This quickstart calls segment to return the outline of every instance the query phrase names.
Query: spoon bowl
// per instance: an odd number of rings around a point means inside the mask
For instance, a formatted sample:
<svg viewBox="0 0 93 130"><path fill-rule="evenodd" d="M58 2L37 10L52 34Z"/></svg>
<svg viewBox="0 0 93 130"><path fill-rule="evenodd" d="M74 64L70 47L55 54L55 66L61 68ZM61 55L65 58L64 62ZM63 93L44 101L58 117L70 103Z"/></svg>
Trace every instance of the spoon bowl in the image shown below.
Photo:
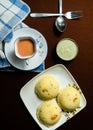
<svg viewBox="0 0 93 130"><path fill-rule="evenodd" d="M65 30L67 25L64 19L62 19L64 18L60 16L58 17L57 18L55 22L55 25L59 32L64 32L64 30Z"/></svg>
<svg viewBox="0 0 93 130"><path fill-rule="evenodd" d="M57 28L59 32L64 32L64 31L66 28L66 23L63 17L61 16L60 16L56 19L55 23L56 27ZM62 0L59 0L59 13L62 14Z"/></svg>

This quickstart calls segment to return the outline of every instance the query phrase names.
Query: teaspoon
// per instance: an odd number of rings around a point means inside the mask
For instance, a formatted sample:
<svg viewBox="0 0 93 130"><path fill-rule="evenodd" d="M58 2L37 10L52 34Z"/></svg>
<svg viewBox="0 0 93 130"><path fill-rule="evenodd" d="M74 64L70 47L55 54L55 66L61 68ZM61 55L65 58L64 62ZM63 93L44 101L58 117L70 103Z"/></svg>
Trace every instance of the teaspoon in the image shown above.
<svg viewBox="0 0 93 130"><path fill-rule="evenodd" d="M64 31L66 28L66 23L62 16L61 16L57 17L57 18L55 22L55 25L59 32L64 32ZM62 14L62 0L59 0L59 13Z"/></svg>

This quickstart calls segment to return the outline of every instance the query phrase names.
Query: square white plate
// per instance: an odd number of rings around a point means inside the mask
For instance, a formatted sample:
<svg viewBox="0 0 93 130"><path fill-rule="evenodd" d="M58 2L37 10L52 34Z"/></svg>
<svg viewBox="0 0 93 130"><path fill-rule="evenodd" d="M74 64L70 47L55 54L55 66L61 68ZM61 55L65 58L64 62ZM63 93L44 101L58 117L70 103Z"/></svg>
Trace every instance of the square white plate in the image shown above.
<svg viewBox="0 0 93 130"><path fill-rule="evenodd" d="M82 91L77 83L71 74L64 65L60 64L58 64L54 66L47 69L36 76L32 79L26 84L21 88L20 93L21 98L29 112L33 118L35 120L42 130L54 130L58 128L60 126L66 122L67 122L68 119L70 119L79 112L86 106L86 100L83 93L82 92ZM38 98L38 97L35 93L35 86L37 82L42 76L46 75L49 74L54 75L56 79L57 79L59 83L61 88L65 87L69 84L76 84L79 88L81 92L80 108L77 109L75 113L76 114L64 112L63 113L61 118L55 125L48 127L39 122L36 115L36 110L38 106L42 101L42 100Z"/></svg>

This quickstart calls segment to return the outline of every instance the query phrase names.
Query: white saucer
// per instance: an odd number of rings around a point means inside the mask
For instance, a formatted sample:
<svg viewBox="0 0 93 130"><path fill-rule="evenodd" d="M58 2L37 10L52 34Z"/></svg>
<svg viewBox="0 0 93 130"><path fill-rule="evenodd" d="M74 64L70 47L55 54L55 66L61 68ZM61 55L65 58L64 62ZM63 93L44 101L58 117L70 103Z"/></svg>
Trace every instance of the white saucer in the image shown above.
<svg viewBox="0 0 93 130"><path fill-rule="evenodd" d="M10 42L6 42L5 44L5 48L4 49L6 57L11 65L18 69L23 70L30 70L34 69L40 65L45 59L46 58L48 49L46 40L42 34L36 30L31 28L25 27L27 28L22 28L17 30L13 33L13 37L11 41ZM35 55L33 57L26 60L22 60L16 57L15 54L14 48L14 44L15 40L19 37L30 37L34 38L37 43L37 51Z"/></svg>

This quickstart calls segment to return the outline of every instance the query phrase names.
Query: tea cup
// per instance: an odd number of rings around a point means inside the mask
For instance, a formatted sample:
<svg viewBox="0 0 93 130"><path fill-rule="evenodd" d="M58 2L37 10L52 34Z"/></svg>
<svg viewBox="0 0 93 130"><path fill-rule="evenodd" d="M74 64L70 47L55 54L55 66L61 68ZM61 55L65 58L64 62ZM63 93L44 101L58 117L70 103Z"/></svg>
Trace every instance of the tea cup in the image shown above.
<svg viewBox="0 0 93 130"><path fill-rule="evenodd" d="M30 58L34 56L36 52L36 44L35 40L31 37L20 37L16 39L15 42L15 54L18 58L22 59L26 59Z"/></svg>

